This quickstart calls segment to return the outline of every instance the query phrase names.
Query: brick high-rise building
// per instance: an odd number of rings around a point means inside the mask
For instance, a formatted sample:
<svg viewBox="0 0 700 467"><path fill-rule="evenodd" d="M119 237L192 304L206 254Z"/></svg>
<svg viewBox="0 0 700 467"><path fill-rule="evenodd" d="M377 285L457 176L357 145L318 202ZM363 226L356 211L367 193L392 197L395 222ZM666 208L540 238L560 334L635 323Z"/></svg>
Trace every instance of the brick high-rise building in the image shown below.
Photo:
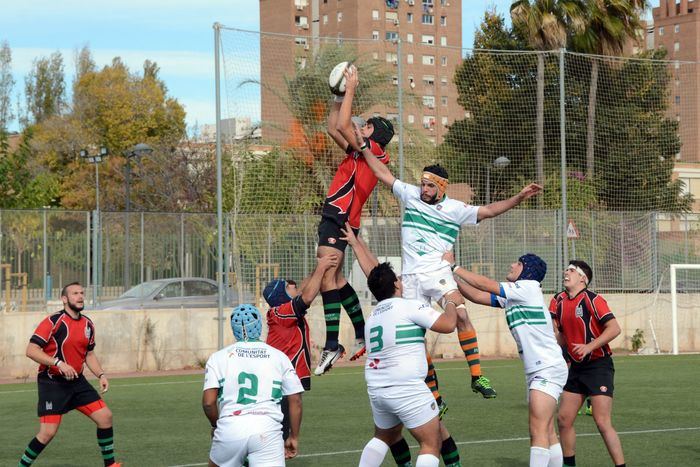
<svg viewBox="0 0 700 467"><path fill-rule="evenodd" d="M416 127L431 141L439 143L447 130L446 126L456 119L464 118L464 111L457 103L457 91L452 81L455 69L461 61L461 0L260 0L262 106L263 138L280 141L293 121L278 91L285 85L284 77L293 75L295 67L303 67L312 60L318 44L330 38L356 44L360 54L385 65L392 76L393 83L399 85L399 67L403 89L417 97L415 105L406 103L403 109L403 121L405 125ZM398 106L387 106L372 109L377 113L392 118L398 118ZM401 42L400 53L396 42L398 38Z"/></svg>
<svg viewBox="0 0 700 467"><path fill-rule="evenodd" d="M659 6L653 9L654 33L654 44L656 48L663 47L668 51L667 60L679 60L673 67L673 75L669 93L669 114L678 120L682 146L678 162L700 162L700 151L698 145L698 136L700 132L700 120L697 115L700 110L700 81L698 76L700 56L700 6L699 1L680 0L660 0Z"/></svg>

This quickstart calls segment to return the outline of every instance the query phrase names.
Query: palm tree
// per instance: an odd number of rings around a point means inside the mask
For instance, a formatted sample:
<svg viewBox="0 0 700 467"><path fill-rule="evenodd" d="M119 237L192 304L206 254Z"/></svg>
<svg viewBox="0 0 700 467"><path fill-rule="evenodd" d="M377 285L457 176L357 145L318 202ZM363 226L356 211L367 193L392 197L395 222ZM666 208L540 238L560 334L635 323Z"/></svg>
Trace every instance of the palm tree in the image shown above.
<svg viewBox="0 0 700 467"><path fill-rule="evenodd" d="M580 52L598 55L620 55L627 41L636 38L641 28L641 14L648 6L647 0L586 0L586 8L585 27L572 37L572 45L574 49ZM600 60L594 56L591 60L591 75L589 89L589 100L587 120L586 153L586 176L588 180L592 180L594 175L595 140L595 121L598 79Z"/></svg>
<svg viewBox="0 0 700 467"><path fill-rule="evenodd" d="M546 51L559 49L565 46L571 30L578 31L583 25L583 6L581 0L516 0L511 5L511 16L514 29L525 39L533 49L540 51ZM536 142L536 165L537 183L543 184L544 180L544 61L544 54L537 53L537 87Z"/></svg>

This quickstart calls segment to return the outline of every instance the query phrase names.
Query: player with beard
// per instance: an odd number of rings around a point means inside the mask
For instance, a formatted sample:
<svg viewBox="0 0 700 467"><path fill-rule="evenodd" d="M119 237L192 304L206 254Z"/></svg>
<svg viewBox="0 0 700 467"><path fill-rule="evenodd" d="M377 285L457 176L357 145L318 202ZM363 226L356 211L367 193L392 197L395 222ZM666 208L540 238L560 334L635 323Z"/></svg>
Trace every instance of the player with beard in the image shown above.
<svg viewBox="0 0 700 467"><path fill-rule="evenodd" d="M464 300L453 277L449 263L442 258L443 254L451 250L463 225L473 225L483 220L500 215L541 192L542 186L533 183L528 185L518 194L510 198L483 206L472 206L450 198L445 194L448 183L448 171L439 165L430 165L423 169L420 186L409 185L395 178L386 165L382 164L365 149L363 153L369 166L378 179L390 188L401 204L404 214L402 222L402 265L403 297L422 300L429 304L432 299L442 306L449 301L456 303L458 314L457 328L459 341L470 369L472 391L481 393L484 398L495 398L496 394L487 378L481 374L480 359L476 331L468 316ZM439 404L444 405L437 390L437 377L429 356L429 371L426 381ZM356 138L360 137L359 128L355 127Z"/></svg>
<svg viewBox="0 0 700 467"><path fill-rule="evenodd" d="M94 351L95 343L95 328L93 322L81 313L84 308L84 289L77 281L65 286L61 292L61 299L64 305L63 310L49 316L40 322L31 338L25 354L40 365L37 379L39 399L38 404L38 415L40 419L40 427L36 437L31 440L19 462L19 466L30 466L57 433L63 414L75 409L89 417L97 426L97 439L105 466L122 466L115 461L112 422L112 413L94 388L83 375L83 369L86 365L94 375L98 377L102 394L108 390L109 382Z"/></svg>

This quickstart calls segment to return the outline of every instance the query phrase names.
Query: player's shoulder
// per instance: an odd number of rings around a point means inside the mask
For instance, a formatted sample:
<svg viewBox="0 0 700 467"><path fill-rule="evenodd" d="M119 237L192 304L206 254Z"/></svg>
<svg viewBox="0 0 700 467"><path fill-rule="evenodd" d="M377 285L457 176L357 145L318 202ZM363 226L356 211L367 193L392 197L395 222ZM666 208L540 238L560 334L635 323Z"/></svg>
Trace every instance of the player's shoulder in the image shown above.
<svg viewBox="0 0 700 467"><path fill-rule="evenodd" d="M607 306L607 302L603 296L589 289L585 289L584 292L585 297L586 297L595 305L602 304L606 304Z"/></svg>
<svg viewBox="0 0 700 467"><path fill-rule="evenodd" d="M63 310L59 310L49 315L42 319L42 321L46 321L51 323L52 325L56 325L64 316L66 314Z"/></svg>

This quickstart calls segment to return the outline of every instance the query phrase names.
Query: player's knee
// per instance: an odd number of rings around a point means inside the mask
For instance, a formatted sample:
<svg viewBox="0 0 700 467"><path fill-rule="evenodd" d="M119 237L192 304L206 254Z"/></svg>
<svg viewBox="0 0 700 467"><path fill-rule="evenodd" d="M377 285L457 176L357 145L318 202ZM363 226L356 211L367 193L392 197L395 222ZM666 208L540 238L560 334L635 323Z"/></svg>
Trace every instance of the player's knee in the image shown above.
<svg viewBox="0 0 700 467"><path fill-rule="evenodd" d="M105 407L94 413L94 419L99 428L108 428L112 426L113 420L113 416L111 410L107 407Z"/></svg>
<svg viewBox="0 0 700 467"><path fill-rule="evenodd" d="M43 444L47 444L54 438L58 431L59 425L57 424L42 424L40 428L39 432L36 437L38 441L39 441Z"/></svg>
<svg viewBox="0 0 700 467"><path fill-rule="evenodd" d="M557 423L560 429L563 428L570 428L573 424L574 419L575 421L575 414L574 412L574 416L568 415L570 414L565 414L560 412L557 417Z"/></svg>

